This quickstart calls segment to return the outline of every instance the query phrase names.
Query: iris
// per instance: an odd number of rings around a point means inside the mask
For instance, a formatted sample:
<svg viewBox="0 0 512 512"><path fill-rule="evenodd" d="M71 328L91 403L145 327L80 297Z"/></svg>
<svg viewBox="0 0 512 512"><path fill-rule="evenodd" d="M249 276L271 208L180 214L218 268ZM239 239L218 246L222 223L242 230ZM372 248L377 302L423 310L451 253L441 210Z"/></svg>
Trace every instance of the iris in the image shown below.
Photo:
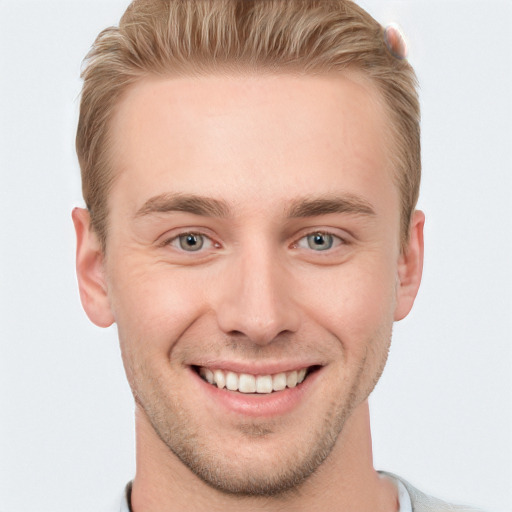
<svg viewBox="0 0 512 512"><path fill-rule="evenodd" d="M333 245L333 235L322 233L317 232L307 236L307 241L309 248L315 250L322 251L330 249Z"/></svg>
<svg viewBox="0 0 512 512"><path fill-rule="evenodd" d="M198 251L203 247L204 243L204 238L202 235L191 233L186 234L179 236L179 242L180 248L186 251Z"/></svg>

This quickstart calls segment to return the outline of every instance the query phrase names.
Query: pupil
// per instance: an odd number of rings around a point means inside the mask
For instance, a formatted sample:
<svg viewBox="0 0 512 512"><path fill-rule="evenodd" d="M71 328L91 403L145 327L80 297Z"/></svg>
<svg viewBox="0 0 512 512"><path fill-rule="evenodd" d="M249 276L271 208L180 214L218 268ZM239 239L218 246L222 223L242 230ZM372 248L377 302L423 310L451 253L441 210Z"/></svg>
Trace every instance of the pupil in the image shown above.
<svg viewBox="0 0 512 512"><path fill-rule="evenodd" d="M308 236L308 244L311 249L321 250L322 251L327 250L331 248L333 244L333 239L332 235L320 233L315 233Z"/></svg>
<svg viewBox="0 0 512 512"><path fill-rule="evenodd" d="M179 236L179 242L181 249L189 251L198 251L202 248L204 241L202 235L198 235L191 233L184 235Z"/></svg>

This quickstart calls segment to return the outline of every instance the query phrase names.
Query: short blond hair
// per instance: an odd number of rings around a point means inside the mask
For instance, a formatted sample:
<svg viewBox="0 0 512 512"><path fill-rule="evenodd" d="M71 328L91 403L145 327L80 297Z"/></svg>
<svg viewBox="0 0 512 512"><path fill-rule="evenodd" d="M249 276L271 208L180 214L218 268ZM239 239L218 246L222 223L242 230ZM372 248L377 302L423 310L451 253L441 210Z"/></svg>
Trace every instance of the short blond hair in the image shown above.
<svg viewBox="0 0 512 512"><path fill-rule="evenodd" d="M135 0L130 4L117 27L110 27L100 33L84 61L82 73L83 82L76 145L81 170L83 195L91 216L91 224L105 250L108 230L108 197L115 175L109 153L109 124L122 95L131 85L147 76L198 76L215 73L218 69L263 71L277 74L288 72L315 74L357 70L370 80L381 94L391 122L389 127L393 142L393 164L401 201L401 246L407 243L410 220L418 199L421 169L420 146L420 115L416 77L409 63L393 54L386 45L384 28L365 11L350 0Z"/></svg>

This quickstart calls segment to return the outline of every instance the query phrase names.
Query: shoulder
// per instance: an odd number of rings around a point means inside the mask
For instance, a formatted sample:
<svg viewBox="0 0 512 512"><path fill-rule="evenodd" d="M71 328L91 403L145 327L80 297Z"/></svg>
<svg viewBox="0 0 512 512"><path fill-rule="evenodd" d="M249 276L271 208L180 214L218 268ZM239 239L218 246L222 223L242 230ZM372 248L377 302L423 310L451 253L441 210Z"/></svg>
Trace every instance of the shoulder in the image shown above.
<svg viewBox="0 0 512 512"><path fill-rule="evenodd" d="M402 478L391 473L381 472L382 473L401 482L407 490L411 500L413 512L483 512L482 510L462 505L455 505L433 497L422 492Z"/></svg>

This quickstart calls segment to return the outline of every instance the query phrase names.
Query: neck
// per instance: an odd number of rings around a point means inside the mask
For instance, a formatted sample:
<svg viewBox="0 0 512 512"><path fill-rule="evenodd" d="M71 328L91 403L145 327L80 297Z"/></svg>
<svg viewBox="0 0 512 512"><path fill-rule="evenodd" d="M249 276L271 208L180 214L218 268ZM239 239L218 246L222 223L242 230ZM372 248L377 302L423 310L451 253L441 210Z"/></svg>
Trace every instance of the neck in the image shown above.
<svg viewBox="0 0 512 512"><path fill-rule="evenodd" d="M390 481L379 476L373 467L372 449L368 403L365 401L356 408L345 424L332 452L313 475L291 493L274 497L241 497L222 493L208 486L186 467L181 462L156 435L143 411L137 408L136 421L137 470L132 489L132 507L134 512L169 512L185 510L205 510L229 512L268 510L292 511L296 512L318 510L357 510L363 512L376 510L394 512L398 509L397 491Z"/></svg>

